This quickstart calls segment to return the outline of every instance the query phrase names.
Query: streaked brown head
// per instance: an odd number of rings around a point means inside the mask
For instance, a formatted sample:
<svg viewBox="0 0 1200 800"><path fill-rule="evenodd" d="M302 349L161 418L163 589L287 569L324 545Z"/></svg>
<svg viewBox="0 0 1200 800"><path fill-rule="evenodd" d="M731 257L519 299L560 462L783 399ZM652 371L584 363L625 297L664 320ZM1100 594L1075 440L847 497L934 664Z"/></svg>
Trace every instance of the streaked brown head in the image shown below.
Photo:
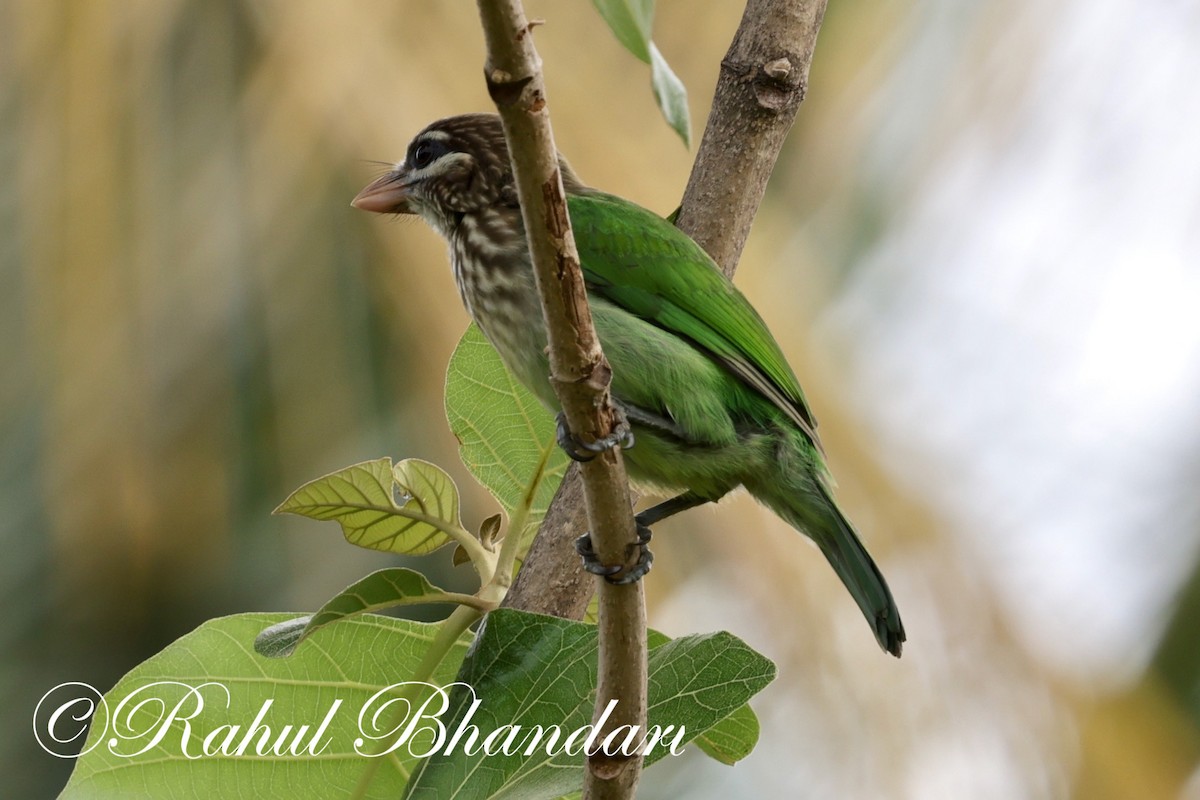
<svg viewBox="0 0 1200 800"><path fill-rule="evenodd" d="M501 121L496 114L473 113L446 118L430 124L415 136L408 147L404 161L362 190L351 203L354 207L379 213L418 214L445 234L454 217L497 206L517 208L518 202ZM569 189L580 184L560 156L564 182Z"/></svg>

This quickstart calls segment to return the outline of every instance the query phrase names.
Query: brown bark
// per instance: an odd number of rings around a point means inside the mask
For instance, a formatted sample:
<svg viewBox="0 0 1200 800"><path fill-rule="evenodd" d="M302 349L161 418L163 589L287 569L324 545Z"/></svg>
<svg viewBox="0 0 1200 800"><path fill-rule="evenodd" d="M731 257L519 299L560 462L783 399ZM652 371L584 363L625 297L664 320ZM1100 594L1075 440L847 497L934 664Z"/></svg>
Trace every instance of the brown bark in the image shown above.
<svg viewBox="0 0 1200 800"><path fill-rule="evenodd" d="M572 464L566 474L519 572L501 606L509 607L571 619L582 620L595 588L595 579L579 567L580 560L572 543L587 527L586 511L578 465Z"/></svg>
<svg viewBox="0 0 1200 800"><path fill-rule="evenodd" d="M488 53L485 75L489 92L502 118L547 329L552 384L572 432L594 440L611 434L617 419L609 395L611 371L594 330L570 223L549 117L539 60L520 0L478 0ZM601 581L599 592L599 654L596 717L615 699L619 702L600 730L600 737L621 726L645 727L647 671L644 595L641 582L619 586ZM608 449L580 468L590 536L598 559L605 564L625 563L637 554L628 482L619 449ZM588 757L583 790L587 798L632 797L641 774L642 756L605 756L599 753Z"/></svg>
<svg viewBox="0 0 1200 800"><path fill-rule="evenodd" d="M809 71L827 0L748 0L739 28L721 64L720 73L704 135L682 201L676 225L698 242L728 275L733 275L778 155L807 89Z"/></svg>

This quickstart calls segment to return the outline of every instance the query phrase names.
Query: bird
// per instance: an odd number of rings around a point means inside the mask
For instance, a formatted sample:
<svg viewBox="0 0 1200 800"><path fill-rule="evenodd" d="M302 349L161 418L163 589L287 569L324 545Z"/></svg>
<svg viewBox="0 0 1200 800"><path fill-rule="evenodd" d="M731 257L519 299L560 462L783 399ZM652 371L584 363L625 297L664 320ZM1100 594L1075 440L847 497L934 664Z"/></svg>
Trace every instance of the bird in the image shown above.
<svg viewBox="0 0 1200 800"><path fill-rule="evenodd" d="M834 499L815 420L795 375L758 312L696 242L666 219L630 201L585 185L560 153L559 166L595 330L612 369L611 397L626 426L605 441L583 443L566 428L549 376L547 337L502 122L496 114L470 113L434 121L412 137L403 160L363 189L351 205L374 213L419 216L448 242L453 275L465 309L516 379L559 417L559 443L579 461L606 447L621 445L628 475L637 487L675 496L635 516L643 554L636 569L596 564L586 535L577 543L587 567L617 583L637 579L649 569L649 526L670 515L716 500L741 487L816 544L857 603L884 651L899 657L907 635L887 582Z"/></svg>

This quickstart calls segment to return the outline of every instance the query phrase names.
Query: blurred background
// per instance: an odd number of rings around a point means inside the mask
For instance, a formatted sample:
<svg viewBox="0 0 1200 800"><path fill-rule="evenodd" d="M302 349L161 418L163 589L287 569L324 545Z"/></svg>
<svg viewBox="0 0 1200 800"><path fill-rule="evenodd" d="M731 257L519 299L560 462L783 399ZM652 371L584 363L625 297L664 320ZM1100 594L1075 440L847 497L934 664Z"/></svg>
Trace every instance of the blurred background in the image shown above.
<svg viewBox="0 0 1200 800"><path fill-rule="evenodd" d="M657 536L650 622L673 635L727 627L776 660L781 677L755 702L764 727L756 753L732 770L692 754L646 773L642 798L1200 798L1200 138L1200 8L1177 0L1007 0L832 3L821 33L808 96L779 164L737 278L782 342L816 411L842 500L890 580L910 633L903 660L882 657L852 602L814 548L745 497L671 521ZM387 559L346 545L334 526L269 513L300 482L367 458L419 456L448 467L464 489L464 518L475 525L495 507L461 467L441 409L444 366L465 322L441 241L421 224L355 213L348 200L432 118L490 107L481 78L483 46L473 3L288 0L4 0L0 5L0 466L0 767L9 797L54 797L72 766L39 751L29 731L34 703L55 683L78 679L106 689L134 665L209 617L250 610L308 610ZM692 159L654 109L647 68L622 51L588 3L531 2L559 145L586 181L666 214L677 205ZM661 0L655 40L688 88L697 139L741 4ZM443 555L421 565L465 586Z"/></svg>

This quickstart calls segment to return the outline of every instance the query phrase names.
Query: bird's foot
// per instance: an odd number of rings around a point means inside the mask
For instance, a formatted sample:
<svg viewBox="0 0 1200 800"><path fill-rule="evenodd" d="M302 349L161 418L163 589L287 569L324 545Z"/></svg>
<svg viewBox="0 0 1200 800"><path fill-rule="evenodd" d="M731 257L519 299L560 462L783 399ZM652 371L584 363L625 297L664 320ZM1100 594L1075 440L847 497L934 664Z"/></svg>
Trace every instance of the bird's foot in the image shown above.
<svg viewBox="0 0 1200 800"><path fill-rule="evenodd" d="M612 432L607 436L592 442L584 442L571 431L566 421L565 415L560 411L556 418L556 433L557 443L570 458L578 462L592 461L599 454L618 445L623 449L631 449L635 443L631 427L624 413L618 407L616 411L617 421Z"/></svg>
<svg viewBox="0 0 1200 800"><path fill-rule="evenodd" d="M639 580L650 571L654 557L648 546L652 535L650 527L636 522L637 534L637 542L631 546L639 548L638 561L626 571L624 564L606 565L600 562L593 548L590 533L579 537L575 543L576 550L582 558L584 570L602 577L611 584L622 585L633 583ZM624 574L616 576L624 570Z"/></svg>

